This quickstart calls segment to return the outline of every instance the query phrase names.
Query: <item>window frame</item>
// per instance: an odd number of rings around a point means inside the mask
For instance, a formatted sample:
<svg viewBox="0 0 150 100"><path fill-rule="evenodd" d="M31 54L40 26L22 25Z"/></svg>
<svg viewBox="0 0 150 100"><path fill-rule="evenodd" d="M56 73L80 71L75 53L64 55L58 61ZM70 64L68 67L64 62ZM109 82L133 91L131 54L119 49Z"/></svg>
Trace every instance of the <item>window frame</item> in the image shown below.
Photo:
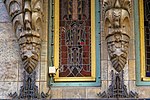
<svg viewBox="0 0 150 100"><path fill-rule="evenodd" d="M137 71L136 75L137 73L136 78L136 85L141 86L146 85L150 85L150 77L146 77L145 70L146 66L145 65L145 42L144 42L145 40L144 33L145 35L144 30L144 9L143 0L134 0L134 14L135 30L135 34L136 38L135 36L136 48L136 73ZM140 16L137 16L138 15Z"/></svg>
<svg viewBox="0 0 150 100"><path fill-rule="evenodd" d="M100 9L99 0L95 0L95 3L93 4L91 4L91 8L93 7L95 10L95 12L91 13L91 15L96 14L90 19L94 18L94 22L90 23L93 24L90 26L94 25L94 29L90 30L92 31L91 35L92 34L94 30L95 36L91 37L91 41L93 37L94 41L95 39L95 47L93 46L95 49L95 51L92 47L91 50L92 53L92 49L96 52L93 52L91 56L95 55L95 57L90 59L94 60L93 65L95 64L95 71L92 71L95 73L92 73L91 78L84 78L86 79L81 78L81 79L78 77L74 78L74 80L70 80L66 79L69 77L62 79L64 78L60 78L57 76L59 72L58 70L57 73L54 79L55 82L50 83L51 78L49 79L49 83L52 84L54 85L52 86L100 86L100 43L99 45L100 41ZM53 57L53 60L49 60L49 66L57 66L56 69L57 69L59 65L58 61L59 55L58 51L55 50L58 50L59 46L55 46L55 44L59 44L57 39L54 39L60 35L58 34L56 35L55 33L59 33L59 29L58 26L60 26L55 24L58 24L58 20L54 20L58 18L55 18L55 17L59 17L58 14L59 10L58 12L58 8L56 12L54 9L49 11L49 16L50 16L54 15L54 18L53 18L49 17L50 22L49 29L49 39L53 39L49 41L49 44L51 44L53 40L54 44L54 46L50 46L49 49L49 58L52 59ZM53 6L57 8L60 6L57 4L59 1L60 0L53 0L58 2L51 3L53 2L50 2L51 7L49 7L49 10ZM54 27L54 30L53 32L51 31L53 28L51 27ZM53 48L53 52L51 51ZM51 24L54 23L54 25ZM90 44L93 45L93 43ZM94 70L93 68L92 70ZM57 13L54 13L55 12ZM56 29L58 30L55 30ZM55 64L52 64L53 63ZM76 79L77 78L79 79Z"/></svg>
<svg viewBox="0 0 150 100"><path fill-rule="evenodd" d="M60 13L59 8L59 0L55 0L55 8L54 6L55 11L54 14L55 12L54 17L55 15L54 22L55 23L54 28L55 32L54 33L54 65L58 71L57 71L55 76L54 79L56 81L60 81L60 82L65 81L69 82L67 81L95 81L96 77L95 79L96 62L95 64L96 60L95 59L96 53L93 51L97 51L94 49L96 49L95 44L95 16L92 16L93 15L95 14L95 9L94 4L95 6L95 0L91 0L91 52L90 51L91 55L91 77L59 77L59 34L60 36L59 31L60 27L59 26L60 22L59 24L59 14L60 16L59 11Z"/></svg>

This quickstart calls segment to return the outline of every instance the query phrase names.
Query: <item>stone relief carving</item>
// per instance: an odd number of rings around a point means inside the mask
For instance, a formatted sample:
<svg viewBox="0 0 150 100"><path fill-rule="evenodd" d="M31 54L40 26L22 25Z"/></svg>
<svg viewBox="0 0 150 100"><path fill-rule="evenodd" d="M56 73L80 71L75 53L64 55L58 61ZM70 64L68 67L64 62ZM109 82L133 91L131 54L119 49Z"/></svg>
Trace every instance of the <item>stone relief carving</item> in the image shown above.
<svg viewBox="0 0 150 100"><path fill-rule="evenodd" d="M113 67L117 72L114 73L113 69L111 72L112 79L111 77L111 83L109 87L108 88L107 92L103 92L98 93L98 96L102 98L115 98L119 99L120 98L138 98L138 94L137 92L127 91L127 87L124 83L124 73L123 68L124 68L127 61L128 50L130 37L131 33L130 19L131 13L131 1L129 0L103 0L103 7L104 31L105 36L106 34L107 47L110 59Z"/></svg>
<svg viewBox="0 0 150 100"><path fill-rule="evenodd" d="M4 2L6 5L6 7L11 17L13 25L13 28L16 34L20 48L20 54L22 59L23 65L25 70L30 74L33 72L36 67L38 63L40 52L41 38L40 38L42 34L42 20L43 4L43 0L4 0Z"/></svg>
<svg viewBox="0 0 150 100"><path fill-rule="evenodd" d="M125 66L126 62L127 62L127 58L129 42L131 32L130 28L130 23L131 5L131 1L129 0L104 0L103 3L103 8L104 16L103 14L104 20L104 34L106 35L107 45L109 56L112 63L113 68L118 72L121 72Z"/></svg>

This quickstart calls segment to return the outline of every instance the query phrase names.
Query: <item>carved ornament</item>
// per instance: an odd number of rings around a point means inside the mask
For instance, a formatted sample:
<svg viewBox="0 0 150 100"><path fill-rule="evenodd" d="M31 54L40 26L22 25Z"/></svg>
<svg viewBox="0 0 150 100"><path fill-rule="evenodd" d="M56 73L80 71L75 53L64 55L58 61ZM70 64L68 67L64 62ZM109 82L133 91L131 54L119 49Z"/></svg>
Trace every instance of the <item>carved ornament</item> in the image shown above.
<svg viewBox="0 0 150 100"><path fill-rule="evenodd" d="M130 24L131 6L131 1L129 0L104 0L103 3L103 8L104 16L103 14L104 20L104 33L106 37L107 42L107 46L110 59L112 63L113 68L118 72L121 72L125 66L125 65L127 61L128 48L129 44L130 37L131 31L130 26L131 28Z"/></svg>
<svg viewBox="0 0 150 100"><path fill-rule="evenodd" d="M17 37L20 49L20 53L23 64L24 69L30 74L32 73L37 66L40 54L41 38L40 38L42 34L42 22L43 4L43 0L4 0L4 2L6 5L6 7L12 20L13 26L14 32L15 30L16 37Z"/></svg>

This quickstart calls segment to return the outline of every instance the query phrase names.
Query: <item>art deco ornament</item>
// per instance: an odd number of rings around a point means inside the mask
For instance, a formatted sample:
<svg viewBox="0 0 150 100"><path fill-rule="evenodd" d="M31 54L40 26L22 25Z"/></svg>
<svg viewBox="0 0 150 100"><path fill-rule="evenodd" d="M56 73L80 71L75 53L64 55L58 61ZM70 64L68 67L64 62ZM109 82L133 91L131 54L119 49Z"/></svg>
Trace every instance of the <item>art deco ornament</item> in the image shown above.
<svg viewBox="0 0 150 100"><path fill-rule="evenodd" d="M130 21L131 5L131 1L129 0L105 0L103 1L104 5L103 7L104 17L104 32L106 36L107 44L108 51L110 59L112 63L113 68L118 72L121 72L125 66L125 65L127 61L128 48L131 31L130 28Z"/></svg>
<svg viewBox="0 0 150 100"><path fill-rule="evenodd" d="M39 58L40 52L41 39L40 37L42 34L42 15L43 9L42 4L43 6L43 0L4 0L4 2L6 5L8 11L11 17L13 23L13 27L17 37L20 48L20 53L22 60L24 68L29 74L31 74L37 66Z"/></svg>
<svg viewBox="0 0 150 100"><path fill-rule="evenodd" d="M36 73L35 69L37 66L39 60L41 43L42 27L43 18L42 20L43 13L43 0L4 0L4 2L11 18L13 26L20 48L20 53L23 64L23 66L25 70L23 74L24 75L23 82L23 86L21 86L19 95L15 92L16 93L11 93L8 95L14 99L22 99L33 100L42 98L46 98L50 95L47 93L45 95L43 91L41 94L41 96L38 91L38 86L36 86Z"/></svg>

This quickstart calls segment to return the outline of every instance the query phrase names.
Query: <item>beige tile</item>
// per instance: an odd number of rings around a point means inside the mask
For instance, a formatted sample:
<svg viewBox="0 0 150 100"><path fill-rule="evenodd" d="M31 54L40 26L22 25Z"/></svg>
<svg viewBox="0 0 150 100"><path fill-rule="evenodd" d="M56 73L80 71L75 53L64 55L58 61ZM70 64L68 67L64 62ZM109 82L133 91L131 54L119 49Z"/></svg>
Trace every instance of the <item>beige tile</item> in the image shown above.
<svg viewBox="0 0 150 100"><path fill-rule="evenodd" d="M104 32L104 22L101 17L100 23L101 27L100 25L101 29L100 27L101 35L101 40L104 41L106 40L106 34Z"/></svg>
<svg viewBox="0 0 150 100"><path fill-rule="evenodd" d="M58 88L52 87L52 92L51 90L52 94L52 99L62 99L63 97L63 88Z"/></svg>
<svg viewBox="0 0 150 100"><path fill-rule="evenodd" d="M42 47L41 51L41 55L39 56L41 56L40 59L41 62L45 62L48 61L48 51L47 42L42 42L42 46L41 49Z"/></svg>
<svg viewBox="0 0 150 100"><path fill-rule="evenodd" d="M101 41L101 59L103 60L107 60L108 56L107 45L106 41Z"/></svg>
<svg viewBox="0 0 150 100"><path fill-rule="evenodd" d="M40 81L47 81L48 75L48 67L47 62L41 62L41 66L40 75Z"/></svg>
<svg viewBox="0 0 150 100"><path fill-rule="evenodd" d="M41 36L43 41L47 41L48 37L48 12L49 14L48 9L48 0L44 0L44 3L43 8L44 8L43 12L44 10L43 15L43 34Z"/></svg>
<svg viewBox="0 0 150 100"><path fill-rule="evenodd" d="M136 81L129 81L129 91L133 91L134 93L137 92L136 83Z"/></svg>
<svg viewBox="0 0 150 100"><path fill-rule="evenodd" d="M40 81L41 68L41 62L39 62L35 70L36 72L36 81Z"/></svg>
<svg viewBox="0 0 150 100"><path fill-rule="evenodd" d="M108 81L101 81L102 85L101 83L101 93L105 91L107 91L108 87Z"/></svg>
<svg viewBox="0 0 150 100"><path fill-rule="evenodd" d="M100 98L96 95L100 92L100 87L87 87L86 90L86 98L91 99L89 98L93 99L91 98L98 99Z"/></svg>
<svg viewBox="0 0 150 100"><path fill-rule="evenodd" d="M136 77L135 70L136 70L135 67L135 60L129 60L129 80L133 80L132 81L137 79L134 77Z"/></svg>
<svg viewBox="0 0 150 100"><path fill-rule="evenodd" d="M148 86L139 86L141 87L137 87L137 91L139 98L150 98L150 87Z"/></svg>
<svg viewBox="0 0 150 100"><path fill-rule="evenodd" d="M39 93L43 93L42 92L46 95L46 94L50 95L46 98L48 99L51 99L52 95L53 94L51 89L48 84L48 82L44 81L46 82L41 81L43 82L39 82Z"/></svg>
<svg viewBox="0 0 150 100"><path fill-rule="evenodd" d="M129 47L128 58L131 60L135 59L135 40L130 40L129 45Z"/></svg>
<svg viewBox="0 0 150 100"><path fill-rule="evenodd" d="M108 62L108 74L107 72L108 76L108 79L106 80L110 80L108 81L112 80L112 76L111 71L114 70L112 71L116 72L114 68L113 69L112 64L110 60Z"/></svg>
<svg viewBox="0 0 150 100"><path fill-rule="evenodd" d="M129 64L128 57L127 59L127 63L126 63L124 68L123 69L123 76L125 81L128 81L129 79L129 70L128 72L129 66L128 68Z"/></svg>
<svg viewBox="0 0 150 100"><path fill-rule="evenodd" d="M102 29L101 30L101 41L106 41L106 37Z"/></svg>
<svg viewBox="0 0 150 100"><path fill-rule="evenodd" d="M134 22L134 15L133 10L134 10L132 5L131 13L131 17L130 15L131 21L130 19L131 25L130 24L131 28L130 33L131 31L130 35L130 39L135 39L135 36L134 27L137 27L133 25L135 25ZM133 5L134 0L131 0L131 4Z"/></svg>
<svg viewBox="0 0 150 100"><path fill-rule="evenodd" d="M41 55L40 63L41 62L47 62L48 60L48 55Z"/></svg>
<svg viewBox="0 0 150 100"><path fill-rule="evenodd" d="M84 87L71 87L67 88L63 88L63 98L71 98L69 99L77 98L75 99L79 98L78 99L86 98L86 88Z"/></svg>
<svg viewBox="0 0 150 100"><path fill-rule="evenodd" d="M128 94L129 92L129 81L124 81L124 86L125 84Z"/></svg>
<svg viewBox="0 0 150 100"><path fill-rule="evenodd" d="M102 60L101 63L101 80L108 80L108 61L106 60Z"/></svg>

